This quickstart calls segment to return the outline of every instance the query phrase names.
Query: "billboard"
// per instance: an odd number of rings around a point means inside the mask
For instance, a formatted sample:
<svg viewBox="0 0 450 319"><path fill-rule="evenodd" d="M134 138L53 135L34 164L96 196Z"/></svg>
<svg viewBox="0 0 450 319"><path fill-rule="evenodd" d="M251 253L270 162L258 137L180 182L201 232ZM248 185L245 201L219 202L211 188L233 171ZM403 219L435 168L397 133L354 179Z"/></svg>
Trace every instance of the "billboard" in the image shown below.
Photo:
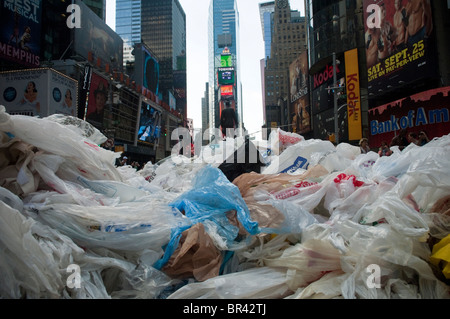
<svg viewBox="0 0 450 319"><path fill-rule="evenodd" d="M75 4L79 5L81 10L81 28L75 28L74 37L74 46L76 53L82 56L86 59L89 59L90 51L95 62L99 59L102 61L99 67L104 67L107 62L113 70L122 70L123 66L123 39L116 33L85 4L80 0L75 0Z"/></svg>
<svg viewBox="0 0 450 319"><path fill-rule="evenodd" d="M333 66L331 62L317 72L311 75L310 80L312 85L311 100L311 108L312 114L316 114L328 109L334 107L333 98L333 90L328 90L328 87L333 87ZM342 85L345 81L345 60L340 55L337 59L336 70L337 85Z"/></svg>
<svg viewBox="0 0 450 319"><path fill-rule="evenodd" d="M135 69L134 71L136 84L140 85L145 88L151 91L155 94L159 94L159 86L160 66L158 61L154 55L142 44L137 44L135 47Z"/></svg>
<svg viewBox="0 0 450 319"><path fill-rule="evenodd" d="M311 119L309 102L309 98L307 95L298 99L293 103L293 107L294 113L292 117L292 130L294 133L303 134L307 133L311 131Z"/></svg>
<svg viewBox="0 0 450 319"><path fill-rule="evenodd" d="M346 81L347 102L348 122L348 140L359 140L362 138L361 107L360 82L360 79L358 63L358 51L356 48L345 52L345 59Z"/></svg>
<svg viewBox="0 0 450 319"><path fill-rule="evenodd" d="M392 139L401 129L405 129L409 132L413 132L417 133L422 130L426 132L429 138L439 137L450 133L450 86L436 89L425 91L369 110L369 118L370 136L369 141L372 146L376 147L380 145L383 140L389 144Z"/></svg>
<svg viewBox="0 0 450 319"><path fill-rule="evenodd" d="M0 58L11 61L15 63L31 67L38 67L40 63L41 20L42 10L42 1L27 1L5 0L1 3L0 16L2 23L0 34Z"/></svg>
<svg viewBox="0 0 450 319"><path fill-rule="evenodd" d="M162 113L146 103L142 103L141 107L140 116L138 135L138 142L146 144L154 144L159 142L159 138L161 133L161 129Z"/></svg>
<svg viewBox="0 0 450 319"><path fill-rule="evenodd" d="M307 133L311 131L311 113L309 101L308 78L308 58L306 50L289 66L290 90L290 96L292 123L292 131L301 134Z"/></svg>
<svg viewBox="0 0 450 319"><path fill-rule="evenodd" d="M20 70L0 73L0 104L4 105L8 113L13 114L20 114L24 115L45 117L54 113L58 113L77 116L77 101L78 82L67 76L54 70L46 68Z"/></svg>
<svg viewBox="0 0 450 319"><path fill-rule="evenodd" d="M232 67L233 65L232 60L232 56L231 54L227 54L225 55L221 55L220 62L221 60L221 67Z"/></svg>
<svg viewBox="0 0 450 319"><path fill-rule="evenodd" d="M108 81L96 73L92 72L90 85L88 97L88 102L85 120L92 124L101 130L103 127L104 112L108 100L109 94L109 86Z"/></svg>
<svg viewBox="0 0 450 319"><path fill-rule="evenodd" d="M228 99L233 97L233 85L223 85L221 86L220 87L220 94L222 99Z"/></svg>
<svg viewBox="0 0 450 319"><path fill-rule="evenodd" d="M404 1L364 0L363 4L365 24L365 41L368 81L368 93L375 96L381 94L385 91L413 82L419 79L436 76L437 72L436 53L434 48L433 29L433 20L431 10L430 1Z"/></svg>
<svg viewBox="0 0 450 319"><path fill-rule="evenodd" d="M221 85L234 84L235 82L235 72L234 67L229 67L225 68L218 68L218 84Z"/></svg>

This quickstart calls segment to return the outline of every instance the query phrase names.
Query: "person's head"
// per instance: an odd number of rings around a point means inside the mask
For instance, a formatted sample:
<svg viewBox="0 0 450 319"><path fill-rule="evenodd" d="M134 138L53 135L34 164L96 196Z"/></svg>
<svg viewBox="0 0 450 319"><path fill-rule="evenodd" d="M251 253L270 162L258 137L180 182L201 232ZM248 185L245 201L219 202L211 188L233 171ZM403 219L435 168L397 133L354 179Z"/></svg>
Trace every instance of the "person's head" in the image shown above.
<svg viewBox="0 0 450 319"><path fill-rule="evenodd" d="M27 83L26 90L24 91L29 92L37 92L36 87L36 86L35 82L31 81L30 81Z"/></svg>
<svg viewBox="0 0 450 319"><path fill-rule="evenodd" d="M96 90L94 92L96 106L97 112L102 112L106 103L107 99L107 93L103 83L100 83Z"/></svg>
<svg viewBox="0 0 450 319"><path fill-rule="evenodd" d="M395 8L396 10L400 10L402 6L402 0L395 0Z"/></svg>
<svg viewBox="0 0 450 319"><path fill-rule="evenodd" d="M368 139L366 138L362 138L361 140L360 138L359 144L361 147L365 147L368 146Z"/></svg>
<svg viewBox="0 0 450 319"><path fill-rule="evenodd" d="M399 133L399 136L402 137L406 137L407 135L407 130L405 129L401 129Z"/></svg>
<svg viewBox="0 0 450 319"><path fill-rule="evenodd" d="M381 148L384 149L388 147L387 142L386 141L382 141L381 144Z"/></svg>
<svg viewBox="0 0 450 319"><path fill-rule="evenodd" d="M426 139L427 138L427 134L422 130L421 130L418 135L418 138L422 140L422 139Z"/></svg>
<svg viewBox="0 0 450 319"><path fill-rule="evenodd" d="M123 159L124 162L126 162L128 158L126 157L128 156L124 156Z"/></svg>

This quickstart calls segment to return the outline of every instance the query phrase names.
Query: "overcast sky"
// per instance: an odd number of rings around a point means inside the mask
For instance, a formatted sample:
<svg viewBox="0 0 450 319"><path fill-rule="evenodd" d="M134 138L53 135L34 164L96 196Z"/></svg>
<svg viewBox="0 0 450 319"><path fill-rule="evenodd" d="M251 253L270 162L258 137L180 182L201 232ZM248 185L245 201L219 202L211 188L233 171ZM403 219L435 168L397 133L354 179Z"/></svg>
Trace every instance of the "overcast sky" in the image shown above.
<svg viewBox="0 0 450 319"><path fill-rule="evenodd" d="M259 3L269 2L262 0L237 0L240 22L240 37L241 79L243 91L243 102L244 124L250 134L261 131L261 127L263 123L262 92L261 83L260 61L264 56L264 48L259 11ZM187 35L186 34L187 49L187 117L193 119L194 128L201 129L201 99L204 95L205 85L208 80L207 22L209 5L211 0L178 0L186 13ZM106 22L115 31L115 0L107 0L107 7ZM289 0L291 9L300 11L302 16L305 16L304 0ZM261 139L260 132L255 137Z"/></svg>

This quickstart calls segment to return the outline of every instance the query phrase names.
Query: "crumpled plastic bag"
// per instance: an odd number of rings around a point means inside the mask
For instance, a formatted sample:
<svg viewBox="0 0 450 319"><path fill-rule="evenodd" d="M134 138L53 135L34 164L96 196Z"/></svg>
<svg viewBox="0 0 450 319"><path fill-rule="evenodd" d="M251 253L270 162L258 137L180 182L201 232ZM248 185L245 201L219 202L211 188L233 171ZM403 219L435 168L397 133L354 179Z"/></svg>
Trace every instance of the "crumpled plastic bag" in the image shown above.
<svg viewBox="0 0 450 319"><path fill-rule="evenodd" d="M182 287L167 297L167 299L260 299L279 299L293 293L286 284L286 271L268 267L258 267L245 270L240 272L223 275L209 279L203 282L190 283Z"/></svg>
<svg viewBox="0 0 450 319"><path fill-rule="evenodd" d="M212 221L217 227L217 234L222 237L224 242L230 247L237 238L239 233L239 229L237 225L233 225L227 215L231 211L235 211L240 224L250 235L254 235L260 232L257 222L251 219L248 209L237 187L231 183L221 171L217 168L207 165L200 170L194 178L192 184L192 189L183 193L173 202L169 205L180 211L194 224L206 221ZM180 227L172 234L169 244L165 249L164 257L154 267L160 269L165 265L178 245L181 233L192 225L184 225Z"/></svg>
<svg viewBox="0 0 450 319"><path fill-rule="evenodd" d="M176 249L167 263L161 270L172 278L183 279L193 278L198 281L204 281L210 278L218 276L222 260L222 256L220 250L215 246L213 241L206 232L202 223L198 223L183 232L179 242L178 248Z"/></svg>
<svg viewBox="0 0 450 319"><path fill-rule="evenodd" d="M0 110L0 127L4 132L8 132L19 139L36 147L40 150L70 159L77 163L79 170L89 171L97 176L97 179L108 179L121 181L121 177L115 168L115 161L121 154L113 152L100 147L74 130L68 128L64 125L49 119L19 115L12 116L5 112L4 105Z"/></svg>

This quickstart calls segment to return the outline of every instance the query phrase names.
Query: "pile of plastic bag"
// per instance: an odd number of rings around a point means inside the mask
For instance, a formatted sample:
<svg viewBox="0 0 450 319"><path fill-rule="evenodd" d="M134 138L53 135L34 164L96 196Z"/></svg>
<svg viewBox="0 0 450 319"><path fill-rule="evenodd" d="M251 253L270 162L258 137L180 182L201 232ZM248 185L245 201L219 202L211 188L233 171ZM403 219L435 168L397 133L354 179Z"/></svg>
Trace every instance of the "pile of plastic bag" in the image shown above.
<svg viewBox="0 0 450 319"><path fill-rule="evenodd" d="M436 298L450 298L450 136L438 137L422 147L411 145L402 151L395 149L391 157L379 157L377 153L360 154L359 148L345 143L335 146L328 141L308 140L297 134L274 130L264 146L244 138L229 139L204 146L196 157L171 156L155 164L149 162L140 171L128 166L115 167L114 162L121 155L99 147L107 138L83 120L64 116L38 118L9 114L0 106L0 275L0 298L152 298L156 299L195 298Z"/></svg>

